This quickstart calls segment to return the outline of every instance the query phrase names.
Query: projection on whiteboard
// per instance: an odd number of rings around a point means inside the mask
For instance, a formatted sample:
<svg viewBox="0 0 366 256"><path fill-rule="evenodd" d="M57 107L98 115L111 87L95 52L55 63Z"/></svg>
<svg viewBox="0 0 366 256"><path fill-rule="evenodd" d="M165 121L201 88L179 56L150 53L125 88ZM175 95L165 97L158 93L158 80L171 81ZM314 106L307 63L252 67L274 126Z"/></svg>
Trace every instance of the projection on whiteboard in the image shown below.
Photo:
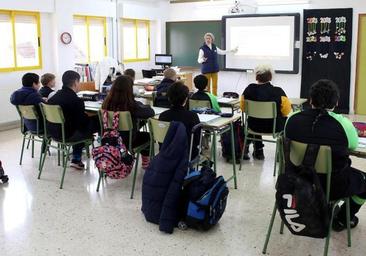
<svg viewBox="0 0 366 256"><path fill-rule="evenodd" d="M238 51L234 54L228 54L225 58L225 69L246 70L253 69L259 64L271 64L276 71L294 73L298 73L298 55L299 49L296 50L296 28L295 15L290 16L257 16L253 17L247 16L227 16L223 17L225 29L225 48L232 49L238 47Z"/></svg>

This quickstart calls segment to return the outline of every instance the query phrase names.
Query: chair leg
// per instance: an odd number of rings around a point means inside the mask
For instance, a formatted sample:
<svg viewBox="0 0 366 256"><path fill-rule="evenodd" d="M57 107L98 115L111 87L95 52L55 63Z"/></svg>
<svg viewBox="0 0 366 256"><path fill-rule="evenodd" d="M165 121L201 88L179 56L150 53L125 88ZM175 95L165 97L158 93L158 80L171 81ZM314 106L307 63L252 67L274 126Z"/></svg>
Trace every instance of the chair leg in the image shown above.
<svg viewBox="0 0 366 256"><path fill-rule="evenodd" d="M46 143L45 139L42 140L41 151L39 163L39 167L38 170L42 169L41 168L41 166L43 155L43 154L47 154L47 149L46 151L47 146L46 148Z"/></svg>
<svg viewBox="0 0 366 256"><path fill-rule="evenodd" d="M247 134L244 139L244 143L240 159L239 170L240 171L241 171L243 158L244 156L244 154L247 142Z"/></svg>
<svg viewBox="0 0 366 256"><path fill-rule="evenodd" d="M139 160L139 153L137 153L137 155L135 165L133 178L133 182L131 192L130 199L133 199L135 186L136 179L137 173L138 164Z"/></svg>
<svg viewBox="0 0 366 256"><path fill-rule="evenodd" d="M235 145L234 132L233 123L230 124L231 140L231 148L232 154L233 168L234 184L234 188L237 189L237 184L236 167L236 160L235 156L236 154L235 149Z"/></svg>
<svg viewBox="0 0 366 256"><path fill-rule="evenodd" d="M327 256L328 255L328 251L329 245L331 234L332 227L334 216L335 205L334 207L333 205L331 213L331 217L329 225L328 232L325 243L324 249L323 256Z"/></svg>
<svg viewBox="0 0 366 256"><path fill-rule="evenodd" d="M47 154L43 154L43 157L41 161L41 164L39 172L38 179L40 179L43 169L45 161ZM49 150L49 143L51 142L47 141L46 144L45 149L46 151Z"/></svg>
<svg viewBox="0 0 366 256"><path fill-rule="evenodd" d="M282 236L284 229L284 223L281 219L280 229L280 233Z"/></svg>
<svg viewBox="0 0 366 256"><path fill-rule="evenodd" d="M29 139L27 145L26 149L28 150L30 145L30 141Z"/></svg>
<svg viewBox="0 0 366 256"><path fill-rule="evenodd" d="M276 203L275 202L271 217L270 222L267 233L266 238L262 252L264 254L266 254L267 250L267 248L269 241L271 233L273 226L274 220L276 215L277 207Z"/></svg>
<svg viewBox="0 0 366 256"><path fill-rule="evenodd" d="M89 160L90 158L90 145L88 145L85 147L86 151L86 155Z"/></svg>
<svg viewBox="0 0 366 256"><path fill-rule="evenodd" d="M216 146L216 133L214 130L213 134L212 145L212 157L214 164L214 172L217 173L217 163L216 154L217 156L216 148L217 144Z"/></svg>
<svg viewBox="0 0 366 256"><path fill-rule="evenodd" d="M278 139L276 142L275 156L274 159L274 168L273 175L275 178L276 174L277 163L278 153Z"/></svg>
<svg viewBox="0 0 366 256"><path fill-rule="evenodd" d="M66 170L68 159L69 154L70 152L70 148L72 147L68 146L65 146L66 150L66 154L64 153L63 152L64 157L63 162L64 163L63 167L63 171L61 180L60 189L62 189L63 188L64 178Z"/></svg>
<svg viewBox="0 0 366 256"><path fill-rule="evenodd" d="M34 158L34 136L33 135L31 136L32 142L32 153L31 157Z"/></svg>
<svg viewBox="0 0 366 256"><path fill-rule="evenodd" d="M99 171L98 169L99 175L98 182L97 186L96 191L99 192L100 184L102 179L104 175L104 172L103 171Z"/></svg>
<svg viewBox="0 0 366 256"><path fill-rule="evenodd" d="M350 219L350 199L349 197L345 200L346 206L346 210L347 226L347 233L348 243L348 247L351 247L351 236Z"/></svg>
<svg viewBox="0 0 366 256"><path fill-rule="evenodd" d="M20 160L19 164L22 165L22 161L23 157L24 149L26 137L26 135L23 135L22 149L21 150Z"/></svg>
<svg viewBox="0 0 366 256"><path fill-rule="evenodd" d="M61 148L59 142L57 145L57 150L58 162L58 166L60 166L60 150Z"/></svg>

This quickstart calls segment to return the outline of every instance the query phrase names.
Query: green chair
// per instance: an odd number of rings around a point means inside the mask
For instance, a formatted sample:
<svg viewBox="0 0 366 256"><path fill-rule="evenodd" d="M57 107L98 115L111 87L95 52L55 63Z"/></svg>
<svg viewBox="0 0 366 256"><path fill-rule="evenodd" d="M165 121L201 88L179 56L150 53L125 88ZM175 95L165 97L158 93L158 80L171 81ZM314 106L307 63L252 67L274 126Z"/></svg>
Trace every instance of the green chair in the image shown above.
<svg viewBox="0 0 366 256"><path fill-rule="evenodd" d="M191 110L199 108L211 108L211 102L207 100L197 100L189 99L189 110Z"/></svg>
<svg viewBox="0 0 366 256"><path fill-rule="evenodd" d="M247 145L248 136L251 135L268 136L272 136L273 139L263 139L249 138L253 141L261 141L273 143L276 143L275 159L274 164L274 169L273 176L277 175L276 174L276 167L278 154L280 145L278 142L278 138L282 132L276 132L276 128L277 108L275 102L262 102L249 100L245 100L245 106L244 110L245 116L244 130L245 139L244 140L244 145ZM273 119L272 133L259 133L254 131L249 128L248 123L248 117L251 117L261 119ZM243 148L241 157L240 162L239 170L241 170L242 164L245 148Z"/></svg>
<svg viewBox="0 0 366 256"><path fill-rule="evenodd" d="M148 118L148 125L150 133L150 157L154 157L155 155L155 148L154 150L155 143L163 143L164 140L168 130L170 126L170 122L161 121L157 119L152 118Z"/></svg>
<svg viewBox="0 0 366 256"><path fill-rule="evenodd" d="M23 135L22 149L21 150L20 161L19 163L21 166L22 162L25 144L26 139L27 140L29 146L29 142L32 142L32 159L34 156L34 142L41 142L43 147L44 144L45 146L44 132L41 130L40 125L41 120L35 106L33 105L18 105L16 107L21 119L21 132ZM36 131L30 131L26 128L24 123L24 119L26 119L32 121L36 123ZM39 164L39 170L40 168L43 151L42 149L41 152Z"/></svg>
<svg viewBox="0 0 366 256"><path fill-rule="evenodd" d="M63 187L64 178L71 148L73 146L77 144L84 143L87 150L87 154L90 158L89 151L89 146L92 144L93 140L92 138L85 139L77 141L67 141L65 135L65 120L62 109L59 105L50 105L42 103L40 105L44 121L44 133L46 138L48 138L46 142L45 153L51 147L56 149L60 152L62 152L63 162L62 160L63 166L63 171L60 185L60 189L64 188ZM47 127L47 123L56 124L60 126L61 130L61 135L62 135L61 139L56 138L52 138L50 134L48 134ZM38 177L39 180L43 171L44 163L46 158L46 154L44 153ZM51 145L51 140L55 141L58 145L57 146Z"/></svg>
<svg viewBox="0 0 366 256"><path fill-rule="evenodd" d="M151 142L148 142L144 144L137 147L132 148L132 140L133 124L130 112L126 111L123 111L119 112L119 124L118 131L123 132L128 132L129 136L129 141L128 145L126 145L129 151L134 153L135 155L136 153L136 159L133 177L133 183L131 191L131 195L130 197L132 200L134 193L135 185L136 181L138 164L139 158L141 151L149 147L150 143ZM113 111L108 111L108 121L107 128L112 128L113 124ZM96 191L98 192L99 191L100 183L105 174L103 170L99 170L99 177ZM103 118L102 113L103 109L98 112L100 123L103 130Z"/></svg>
<svg viewBox="0 0 366 256"><path fill-rule="evenodd" d="M350 203L349 198L345 198L338 200L330 201L331 175L332 171L332 158L331 149L329 146L325 146L321 145L319 150L315 165L315 169L318 174L327 174L327 181L325 194L327 203L331 206L332 211L331 212L328 234L326 238L325 245L323 253L324 256L328 255L329 242L330 240L335 209L338 204L342 201L346 204L347 226L348 247L352 246L351 245L350 218ZM307 144L302 143L294 141L290 141L290 160L294 165L298 166L301 164L304 157L307 146ZM266 255L267 248L276 214L277 206L275 202L266 238L264 245L262 253ZM279 155L280 161L280 166L279 170L280 174L284 171L284 154L282 149ZM280 234L283 234L284 223L281 220ZM283 143L283 137L281 136L279 140L280 143Z"/></svg>

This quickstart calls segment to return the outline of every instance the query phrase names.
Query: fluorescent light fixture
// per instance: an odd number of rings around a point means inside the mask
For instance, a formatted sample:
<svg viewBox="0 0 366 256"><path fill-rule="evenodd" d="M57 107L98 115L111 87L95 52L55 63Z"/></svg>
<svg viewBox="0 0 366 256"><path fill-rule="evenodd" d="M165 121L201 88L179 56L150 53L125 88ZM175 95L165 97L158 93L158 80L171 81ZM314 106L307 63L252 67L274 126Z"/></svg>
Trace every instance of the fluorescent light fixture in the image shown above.
<svg viewBox="0 0 366 256"><path fill-rule="evenodd" d="M257 4L260 5L286 5L305 4L309 4L310 2L310 0L256 0Z"/></svg>

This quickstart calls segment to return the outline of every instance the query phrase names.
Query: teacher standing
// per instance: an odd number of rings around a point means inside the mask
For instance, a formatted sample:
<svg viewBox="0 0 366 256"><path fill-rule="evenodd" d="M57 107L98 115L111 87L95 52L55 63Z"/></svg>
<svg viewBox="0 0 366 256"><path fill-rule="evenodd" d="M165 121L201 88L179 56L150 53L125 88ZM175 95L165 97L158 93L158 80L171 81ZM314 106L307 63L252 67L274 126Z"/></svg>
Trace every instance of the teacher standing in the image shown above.
<svg viewBox="0 0 366 256"><path fill-rule="evenodd" d="M200 47L198 57L198 63L202 64L201 69L201 73L205 75L208 79L210 84L210 91L215 95L217 95L218 71L219 73L218 55L225 55L230 52L237 53L237 48L230 50L223 50L219 48L213 43L215 39L214 35L211 33L206 33L204 36L204 44Z"/></svg>

